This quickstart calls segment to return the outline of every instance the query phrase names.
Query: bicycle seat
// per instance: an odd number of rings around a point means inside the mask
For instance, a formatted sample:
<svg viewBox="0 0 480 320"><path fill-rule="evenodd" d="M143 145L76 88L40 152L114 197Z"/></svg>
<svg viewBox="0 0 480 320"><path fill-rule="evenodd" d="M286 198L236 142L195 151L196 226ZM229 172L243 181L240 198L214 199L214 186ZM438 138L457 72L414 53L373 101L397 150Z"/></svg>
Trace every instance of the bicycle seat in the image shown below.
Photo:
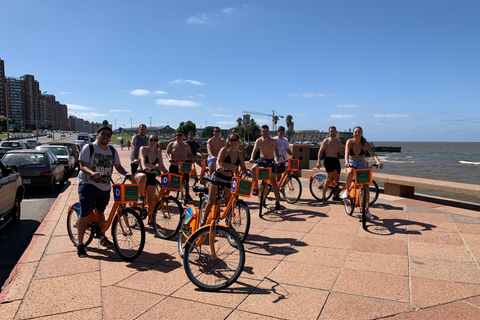
<svg viewBox="0 0 480 320"><path fill-rule="evenodd" d="M194 193L199 193L208 194L209 190L208 188L199 186L193 186L192 189Z"/></svg>

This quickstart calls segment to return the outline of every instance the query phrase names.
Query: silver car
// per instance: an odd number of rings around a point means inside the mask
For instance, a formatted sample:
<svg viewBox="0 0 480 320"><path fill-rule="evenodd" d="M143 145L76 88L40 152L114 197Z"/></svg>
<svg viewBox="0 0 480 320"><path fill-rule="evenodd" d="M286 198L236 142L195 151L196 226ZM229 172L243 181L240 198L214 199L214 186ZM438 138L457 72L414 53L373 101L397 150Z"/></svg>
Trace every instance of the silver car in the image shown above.
<svg viewBox="0 0 480 320"><path fill-rule="evenodd" d="M70 153L67 147L58 145L40 145L42 146L38 146L34 149L39 150L47 150L52 152L58 159L60 163L64 165L65 169L65 174L68 178L69 177L71 176L75 168L75 159Z"/></svg>

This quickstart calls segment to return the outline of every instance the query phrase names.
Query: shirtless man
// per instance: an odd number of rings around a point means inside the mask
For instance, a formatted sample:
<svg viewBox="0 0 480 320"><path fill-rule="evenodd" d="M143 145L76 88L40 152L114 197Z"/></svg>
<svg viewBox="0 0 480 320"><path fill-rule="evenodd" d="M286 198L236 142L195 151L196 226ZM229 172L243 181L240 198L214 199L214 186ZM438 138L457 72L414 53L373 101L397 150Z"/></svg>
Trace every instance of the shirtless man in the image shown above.
<svg viewBox="0 0 480 320"><path fill-rule="evenodd" d="M322 143L318 153L318 158L316 167L319 169L322 167L321 161L321 157L324 151L326 152L326 157L324 161L324 165L328 176L323 185L323 198L322 200L323 204L328 204L326 197L326 192L333 178L338 186L339 180L339 176L341 168L340 161L338 160L337 153L344 154L341 141L336 138L337 131L335 126L331 126L329 129L329 133L330 137L325 139ZM340 198L333 200L341 200Z"/></svg>
<svg viewBox="0 0 480 320"><path fill-rule="evenodd" d="M178 166L179 162L186 162L187 160L191 160L193 156L189 145L182 140L184 136L182 131L177 131L176 136L176 141L170 142L166 149L166 153L170 163L169 172L175 174L180 174ZM189 179L189 173L184 173L183 178L187 180L186 200L192 200L192 199L189 193L189 187L188 183Z"/></svg>
<svg viewBox="0 0 480 320"><path fill-rule="evenodd" d="M138 134L132 137L131 147L132 145L132 147L130 159L131 159L131 168L132 174L135 174L138 168L139 164L139 151L142 146L147 146L149 145L148 138L146 135L147 130L147 126L144 124L140 124L138 130Z"/></svg>
<svg viewBox="0 0 480 320"><path fill-rule="evenodd" d="M225 146L225 140L219 136L221 131L219 127L215 127L213 133L214 131L214 136L207 141L208 163L209 170L210 174L211 174L216 171L216 163L218 155L221 149L221 148Z"/></svg>
<svg viewBox="0 0 480 320"><path fill-rule="evenodd" d="M272 169L271 182L276 199L275 210L279 210L281 209L279 201L279 191L277 183L276 170L277 168L275 160L275 155L278 160L279 156L277 141L269 136L269 129L268 125L263 125L261 128L262 137L258 138L255 143L249 162L252 163L254 162L254 158L258 149L260 149L260 157L257 161L252 167L253 180L255 183L253 194L258 194L258 190L257 167L268 167L273 163Z"/></svg>

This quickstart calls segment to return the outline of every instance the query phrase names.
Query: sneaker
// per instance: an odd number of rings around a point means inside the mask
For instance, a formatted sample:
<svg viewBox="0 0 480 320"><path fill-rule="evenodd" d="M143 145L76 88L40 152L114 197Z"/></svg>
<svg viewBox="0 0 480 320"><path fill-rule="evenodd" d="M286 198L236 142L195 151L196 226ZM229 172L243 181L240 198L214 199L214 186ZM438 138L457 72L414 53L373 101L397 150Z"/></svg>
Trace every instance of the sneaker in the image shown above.
<svg viewBox="0 0 480 320"><path fill-rule="evenodd" d="M102 236L101 238L100 236L100 245L101 245L108 248L113 247L114 245L106 236Z"/></svg>
<svg viewBox="0 0 480 320"><path fill-rule="evenodd" d="M275 206L275 210L281 210L280 202L278 201L276 201Z"/></svg>
<svg viewBox="0 0 480 320"><path fill-rule="evenodd" d="M349 198L348 197L348 192L346 189L342 195L342 198L345 199Z"/></svg>
<svg viewBox="0 0 480 320"><path fill-rule="evenodd" d="M338 196L334 196L332 199L332 200L337 201L342 201L343 199Z"/></svg>
<svg viewBox="0 0 480 320"><path fill-rule="evenodd" d="M376 219L375 218L370 212L371 211L367 211L367 214L366 215L368 220L372 221Z"/></svg>
<svg viewBox="0 0 480 320"><path fill-rule="evenodd" d="M88 256L85 249L85 248L83 244L81 245L77 245L77 254L79 258L83 258Z"/></svg>
<svg viewBox="0 0 480 320"><path fill-rule="evenodd" d="M256 188L254 188L252 192L253 197L254 196L257 196L258 194L258 189Z"/></svg>
<svg viewBox="0 0 480 320"><path fill-rule="evenodd" d="M137 203L139 206L143 206L144 204L144 197L139 197Z"/></svg>
<svg viewBox="0 0 480 320"><path fill-rule="evenodd" d="M328 203L327 199L324 197L323 196L322 203L325 205L329 204Z"/></svg>

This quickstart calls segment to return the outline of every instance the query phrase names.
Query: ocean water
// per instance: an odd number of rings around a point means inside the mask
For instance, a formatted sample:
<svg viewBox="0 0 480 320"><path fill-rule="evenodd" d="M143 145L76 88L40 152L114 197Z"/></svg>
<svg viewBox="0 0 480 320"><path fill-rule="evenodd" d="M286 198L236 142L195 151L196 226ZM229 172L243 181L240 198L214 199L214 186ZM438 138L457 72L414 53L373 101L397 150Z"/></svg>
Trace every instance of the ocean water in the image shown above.
<svg viewBox="0 0 480 320"><path fill-rule="evenodd" d="M379 158L384 164L384 168L381 172L387 174L426 178L445 181L459 182L480 185L480 142L372 142L377 146L401 146L401 153L378 153ZM454 193L449 193L426 189L417 189L415 193L419 193L471 202L480 203L480 197L471 196ZM317 161L311 161L310 166L313 167ZM342 166L344 161L341 160Z"/></svg>

